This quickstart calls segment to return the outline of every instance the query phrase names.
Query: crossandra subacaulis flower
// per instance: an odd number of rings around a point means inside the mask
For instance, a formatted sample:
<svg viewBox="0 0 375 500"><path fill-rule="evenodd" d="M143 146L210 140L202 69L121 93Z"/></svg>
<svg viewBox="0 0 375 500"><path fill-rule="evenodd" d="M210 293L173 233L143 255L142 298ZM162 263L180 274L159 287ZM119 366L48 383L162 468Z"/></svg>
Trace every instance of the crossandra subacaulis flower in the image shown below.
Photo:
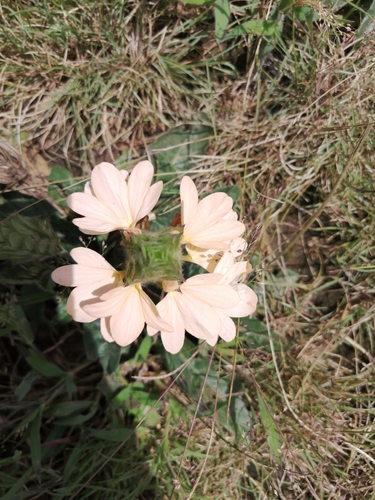
<svg viewBox="0 0 375 500"><path fill-rule="evenodd" d="M230 241L238 237L244 233L245 227L243 223L237 220L237 214L232 210L233 200L225 193L220 192L211 194L199 201L197 189L191 178L184 176L180 184L181 207L181 221L183 228L181 243L188 247L192 245L197 248L202 249L228 250Z"/></svg>
<svg viewBox="0 0 375 500"><path fill-rule="evenodd" d="M130 175L124 170L120 171L113 165L105 162L98 165L93 169L90 181L85 187L84 193L74 193L68 196L67 203L72 210L83 217L74 219L73 223L85 234L93 235L104 234L116 230L132 230L139 221L149 214L159 199L163 184L161 180L151 186L154 169L150 161L142 161L136 165Z"/></svg>
<svg viewBox="0 0 375 500"><path fill-rule="evenodd" d="M141 334L145 323L156 328L161 328L171 332L171 327L161 318L154 304L144 291L140 283L126 286L124 282L124 273L116 270L99 254L87 248L76 248L71 251L71 256L77 263L58 268L52 274L52 279L61 285L75 287L68 298L67 311L77 322L89 323L101 317L101 332L104 338L110 342L114 341L123 346L130 344Z"/></svg>

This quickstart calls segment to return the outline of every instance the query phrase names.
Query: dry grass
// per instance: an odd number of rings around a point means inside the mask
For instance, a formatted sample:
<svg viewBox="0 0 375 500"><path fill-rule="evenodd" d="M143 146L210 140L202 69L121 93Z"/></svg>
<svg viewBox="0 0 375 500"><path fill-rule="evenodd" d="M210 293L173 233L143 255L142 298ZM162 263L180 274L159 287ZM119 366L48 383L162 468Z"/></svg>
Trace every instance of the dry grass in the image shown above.
<svg viewBox="0 0 375 500"><path fill-rule="evenodd" d="M195 157L190 172L207 192L221 183L241 186L238 208L248 222L250 242L260 223L263 229L249 251L254 267L254 285L261 301L256 317L268 327L270 349L257 351L244 341L238 346L235 367L226 355L215 357L215 370L223 375L235 370L242 381L242 396L253 414L248 433L240 438L212 425L212 420L201 415L196 422L188 446L188 459L180 463L191 421L168 420L168 411L162 410L158 430L145 435L137 453L143 453L152 478L138 498L190 498L361 500L375 498L373 472L375 461L374 418L374 255L375 233L374 172L373 38L356 40L354 32L323 20L314 24L312 30L303 22L286 18L283 32L269 56L259 59L260 38L250 36L230 39L216 46L211 10L170 3L73 2L69 9L58 2L43 7L37 2L2 2L1 16L0 126L4 139L25 152L32 146L50 163L64 163L77 175L87 176L92 166L100 160L115 161L120 155L124 164L151 154L148 148L157 135L177 125L202 122L200 111L210 120L214 131L206 155ZM117 453L85 492L107 498L121 498L121 462ZM259 393L273 419L273 427L281 442L280 453L270 453L270 430L262 421ZM85 375L79 383L82 399L99 397L94 370L82 368ZM174 395L191 418L197 399L185 389ZM14 345L2 340L2 364L10 374L15 358ZM68 350L58 346L58 364L72 370L84 365L69 359ZM54 469L63 470L64 464L51 462L44 489L53 495ZM241 2L232 2L236 19L253 18L253 5L244 10ZM119 420L106 409L94 423L99 428ZM24 493L42 491L36 477L25 482ZM14 475L18 478L28 470L30 460L26 457ZM89 461L98 451L83 447L82 455ZM274 349L272 331L283 340L281 349ZM10 418L21 419L25 408L19 405ZM75 331L63 324L59 331L69 338ZM15 384L9 386L8 412ZM350 162L347 174L340 180L340 175ZM80 484L90 478L82 473ZM94 491L97 483L105 493Z"/></svg>

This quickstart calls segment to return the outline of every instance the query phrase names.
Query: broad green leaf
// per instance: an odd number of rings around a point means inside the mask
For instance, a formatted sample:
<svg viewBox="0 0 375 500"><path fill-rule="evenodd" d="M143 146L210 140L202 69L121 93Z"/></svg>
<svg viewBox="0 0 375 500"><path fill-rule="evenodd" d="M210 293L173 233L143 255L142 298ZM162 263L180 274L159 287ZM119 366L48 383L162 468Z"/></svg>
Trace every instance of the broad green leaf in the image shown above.
<svg viewBox="0 0 375 500"><path fill-rule="evenodd" d="M216 0L214 4L215 26L215 33L217 42L219 42L223 36L226 29L229 21L230 11L230 7L229 0Z"/></svg>
<svg viewBox="0 0 375 500"><path fill-rule="evenodd" d="M270 348L270 341L267 326L258 320L250 318L241 318L240 327L240 340L245 344L247 348L252 349L263 349L269 352ZM274 332L271 332L274 347L276 351L281 351L281 346L282 338Z"/></svg>
<svg viewBox="0 0 375 500"><path fill-rule="evenodd" d="M30 261L37 261L45 257L55 256L59 245L59 240L49 221L45 218L44 220L39 217L26 217L19 214L16 214L4 220L0 226L0 259L9 261L14 264L23 264Z"/></svg>
<svg viewBox="0 0 375 500"><path fill-rule="evenodd" d="M121 354L121 347L114 342L110 343L105 340L101 334L100 329L100 321L94 321L94 322L84 324L84 342L88 359L99 359L100 363L105 371L105 372L109 374L114 372L118 366Z"/></svg>
<svg viewBox="0 0 375 500"><path fill-rule="evenodd" d="M366 8L367 15L363 17L363 18L359 27L357 31L356 38L360 38L364 35L368 35L375 30L375 20L374 22L375 15L375 0L373 0L368 8Z"/></svg>
<svg viewBox="0 0 375 500"><path fill-rule="evenodd" d="M260 411L260 416L267 435L267 439L271 455L279 462L281 454L280 448L282 443L282 440L275 423L274 419L270 413L268 408L269 404L267 406L264 400L264 396L261 395L257 389L258 400Z"/></svg>
<svg viewBox="0 0 375 500"><path fill-rule="evenodd" d="M74 192L79 192L83 191L83 183L75 180L71 172L65 168L61 166L54 166L51 168L51 172L47 179L51 182L48 189L48 196L58 203L62 206L67 207L66 200L68 195Z"/></svg>
<svg viewBox="0 0 375 500"><path fill-rule="evenodd" d="M18 304L13 299L2 307L0 313L0 320L3 325L7 328L18 333L22 339L25 343L30 345L34 339L34 335L29 322L22 307Z"/></svg>
<svg viewBox="0 0 375 500"><path fill-rule="evenodd" d="M253 423L253 419L251 411L247 408L245 403L240 395L232 395L230 401L229 414L228 411L228 397L224 399L222 404L218 405L217 418L220 424L235 435L237 444L243 441L243 436L251 430ZM228 382L226 392L228 396L232 391L232 394L236 394L241 393L243 389L241 380L236 375L234 379L233 388L230 392L231 376L227 377Z"/></svg>
<svg viewBox="0 0 375 500"><path fill-rule="evenodd" d="M308 7L296 7L294 10L296 16L300 21L304 21L308 23L308 24L312 29L312 22L318 20L319 16L312 8Z"/></svg>
<svg viewBox="0 0 375 500"><path fill-rule="evenodd" d="M250 34L268 36L272 36L279 31L279 21L261 20L252 20L241 24L230 30L227 35L226 38L237 36Z"/></svg>
<svg viewBox="0 0 375 500"><path fill-rule="evenodd" d="M199 124L195 125L185 125L179 126L158 137L149 147L156 161L156 169L158 174L163 173L178 173L183 172L191 168L194 164L194 160L205 154L209 144L208 138L212 135L213 131L211 127L206 125Z"/></svg>

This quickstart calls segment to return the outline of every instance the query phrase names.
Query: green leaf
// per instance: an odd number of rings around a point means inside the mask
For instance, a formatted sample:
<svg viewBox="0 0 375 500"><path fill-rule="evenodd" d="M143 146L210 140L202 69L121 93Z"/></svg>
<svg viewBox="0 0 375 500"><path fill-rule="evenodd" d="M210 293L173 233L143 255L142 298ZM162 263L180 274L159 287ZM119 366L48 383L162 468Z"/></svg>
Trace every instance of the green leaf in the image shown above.
<svg viewBox="0 0 375 500"><path fill-rule="evenodd" d="M94 402L89 400L84 400L82 401L68 401L60 403L56 403L52 405L43 412L46 417L58 417L62 418L69 417L86 410L90 409Z"/></svg>
<svg viewBox="0 0 375 500"><path fill-rule="evenodd" d="M25 217L19 214L16 214L7 218L0 226L0 259L9 261L14 264L22 264L32 261L34 262L45 257L55 256L59 245L59 240L54 231L50 223L47 219L42 219L39 217Z"/></svg>
<svg viewBox="0 0 375 500"><path fill-rule="evenodd" d="M278 32L279 28L279 21L261 20L252 20L244 23L234 28L227 34L226 38L237 36L250 34L266 36L273 36Z"/></svg>
<svg viewBox="0 0 375 500"><path fill-rule="evenodd" d="M214 2L216 0L180 0L182 3L190 5L208 5Z"/></svg>
<svg viewBox="0 0 375 500"><path fill-rule="evenodd" d="M39 476L41 467L41 444L40 431L42 411L43 407L40 406L32 423L30 427L30 449L33 468L37 476Z"/></svg>
<svg viewBox="0 0 375 500"><path fill-rule="evenodd" d="M230 11L230 7L229 0L216 0L214 5L215 25L215 33L217 42L219 42L223 36L226 29L229 21Z"/></svg>
<svg viewBox="0 0 375 500"><path fill-rule="evenodd" d="M12 300L2 307L0 313L0 322L4 324L4 326L13 331L17 332L25 343L30 345L33 341L34 335L29 322L22 307L14 301L14 297Z"/></svg>
<svg viewBox="0 0 375 500"><path fill-rule="evenodd" d="M275 458L277 462L280 462L281 453L280 449L282 441L274 420L268 409L268 405L265 403L264 398L257 389L257 393L261 419L267 435L267 439L271 455Z"/></svg>
<svg viewBox="0 0 375 500"><path fill-rule="evenodd" d="M65 168L61 166L54 166L51 168L51 172L47 179L51 182L48 189L48 196L62 206L67 207L66 200L68 195L74 192L83 192L83 184L75 180L71 172Z"/></svg>
<svg viewBox="0 0 375 500"><path fill-rule="evenodd" d="M82 414L65 417L60 418L56 419L55 423L56 425L67 426L72 427L77 425L81 425L92 418L94 416L98 409L98 405L94 403L92 410L88 413L84 415Z"/></svg>
<svg viewBox="0 0 375 500"><path fill-rule="evenodd" d="M240 395L231 395L229 411L228 413L228 397L224 398L222 402L218 404L217 419L220 424L235 435L237 443L243 442L243 436L247 434L252 427L253 421L253 417L251 411L247 408L245 403ZM230 391L231 378L230 376L226 377L227 379L226 395L233 394L240 394L243 390L242 383L237 374L234 379L232 391Z"/></svg>
<svg viewBox="0 0 375 500"><path fill-rule="evenodd" d="M74 447L72 451L70 452L66 463L63 469L63 484L67 484L67 482L71 475L73 471L78 465L81 458L84 447L78 444L78 445Z"/></svg>
<svg viewBox="0 0 375 500"><path fill-rule="evenodd" d="M49 378L50 377L65 378L68 374L62 370L56 365L48 361L40 354L35 351L29 351L32 353L24 359L36 370L43 375Z"/></svg>
<svg viewBox="0 0 375 500"><path fill-rule="evenodd" d="M294 10L296 16L300 21L307 22L310 27L312 28L312 22L318 20L319 16L312 8L308 7L296 7Z"/></svg>
<svg viewBox="0 0 375 500"><path fill-rule="evenodd" d="M29 477L32 473L34 468L30 467L18 480L15 477L15 482L11 488L6 494L2 496L2 500L15 500L16 497L17 499L16 493L27 481ZM27 495L29 496L28 492Z"/></svg>
<svg viewBox="0 0 375 500"><path fill-rule="evenodd" d="M206 125L199 124L195 125L185 125L179 126L158 137L149 147L156 161L156 169L158 174L163 173L178 173L183 172L191 168L194 164L194 159L200 157L205 154L209 144L208 138L213 134L212 127Z"/></svg>
<svg viewBox="0 0 375 500"><path fill-rule="evenodd" d="M240 329L240 340L250 349L263 349L269 352L270 348L270 341L267 326L258 320L250 318L241 318ZM276 351L281 351L281 346L282 338L275 333L276 332L271 332L274 347Z"/></svg>
<svg viewBox="0 0 375 500"><path fill-rule="evenodd" d="M133 429L127 428L120 428L118 429L99 430L93 429L89 429L89 432L95 437L107 441L123 442L133 431Z"/></svg>
<svg viewBox="0 0 375 500"><path fill-rule="evenodd" d="M140 363L146 360L148 354L152 343L152 337L148 335L146 336L145 336L140 345L134 358L134 362L136 363Z"/></svg>
<svg viewBox="0 0 375 500"><path fill-rule="evenodd" d="M359 27L357 31L356 36L357 39L363 36L364 35L369 35L375 28L375 24L374 20L375 16L375 0L373 0L370 6L366 9L367 15L363 17L363 18Z"/></svg>
<svg viewBox="0 0 375 500"><path fill-rule="evenodd" d="M34 370L30 370L23 378L21 382L17 388L16 389L14 394L15 398L18 402L22 401L32 388L35 382L41 378L40 374L36 371Z"/></svg>
<svg viewBox="0 0 375 500"><path fill-rule="evenodd" d="M84 340L87 356L90 359L99 359L104 371L109 374L115 371L119 364L121 353L121 347L114 342L110 343L105 340L101 334L100 329L100 321L95 321L91 323L86 323L84 326Z"/></svg>

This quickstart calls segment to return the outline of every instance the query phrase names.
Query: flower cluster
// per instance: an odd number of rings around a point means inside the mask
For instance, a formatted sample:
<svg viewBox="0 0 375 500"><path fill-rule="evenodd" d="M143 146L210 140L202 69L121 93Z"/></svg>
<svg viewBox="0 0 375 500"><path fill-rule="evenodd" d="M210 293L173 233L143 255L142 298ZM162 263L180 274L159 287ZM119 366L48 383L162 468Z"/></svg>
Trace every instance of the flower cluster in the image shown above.
<svg viewBox="0 0 375 500"><path fill-rule="evenodd" d="M102 256L89 248L76 248L71 251L71 257L76 263L58 268L52 274L53 280L61 285L75 287L68 298L67 311L75 321L90 322L100 318L101 332L105 340L126 346L138 337L146 324L149 336L160 332L165 350L175 354L182 348L186 331L214 346L219 337L228 342L235 337L236 328L232 318L248 316L256 310L257 295L241 281L251 270L250 264L240 258L246 247L246 241L241 236L246 229L232 209L232 199L224 193L212 193L200 201L194 182L187 176L183 177L180 187L181 205L181 224L160 232L150 232L142 228L142 222L151 212L161 195L162 181L152 184L154 169L150 162L144 161L137 164L130 175L109 163L101 163L95 167L83 193L72 193L67 200L69 207L81 217L72 220L84 234L97 235L120 230L125 260L118 270ZM184 280L182 272L183 261L190 261L203 267L207 272ZM161 286L164 296L156 306L143 289L150 283Z"/></svg>

